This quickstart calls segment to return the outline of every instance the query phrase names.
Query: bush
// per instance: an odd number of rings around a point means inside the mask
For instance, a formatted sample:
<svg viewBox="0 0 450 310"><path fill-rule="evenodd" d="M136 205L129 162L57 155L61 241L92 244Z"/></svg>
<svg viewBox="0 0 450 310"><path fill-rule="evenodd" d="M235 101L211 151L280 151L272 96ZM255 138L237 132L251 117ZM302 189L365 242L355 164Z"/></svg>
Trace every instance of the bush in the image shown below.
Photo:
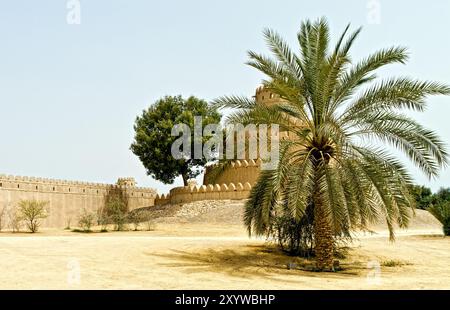
<svg viewBox="0 0 450 310"><path fill-rule="evenodd" d="M3 220L6 213L6 207L2 207L0 210L0 231L2 230L3 226Z"/></svg>
<svg viewBox="0 0 450 310"><path fill-rule="evenodd" d="M298 221L293 220L291 216L283 214L274 218L272 229L270 229L269 237L273 237L278 243L281 249L291 255L296 255L304 257L309 257L313 256L314 241L313 230L313 210L312 206L309 206L306 211L304 216Z"/></svg>
<svg viewBox="0 0 450 310"><path fill-rule="evenodd" d="M11 208L10 210L9 208L8 215L10 228L11 228L13 233L18 232L20 231L22 224L22 219L17 209L18 208Z"/></svg>
<svg viewBox="0 0 450 310"><path fill-rule="evenodd" d="M110 219L114 225L114 229L117 231L121 231L125 229L126 227L127 215L125 211L124 210L124 206L122 201L118 199L114 199L109 201L107 205L106 204L107 214L108 214Z"/></svg>
<svg viewBox="0 0 450 310"><path fill-rule="evenodd" d="M107 232L108 230L108 226L110 222L110 217L106 214L104 212L100 211L99 213L98 211L98 219L97 221L100 226L101 226L100 231L103 232Z"/></svg>
<svg viewBox="0 0 450 310"><path fill-rule="evenodd" d="M66 221L66 225L64 229L65 230L70 230L71 228L71 218L68 218Z"/></svg>
<svg viewBox="0 0 450 310"><path fill-rule="evenodd" d="M142 217L143 215L143 220L145 228L148 231L152 231L156 229L156 224L155 224L151 215L151 212L147 211L144 211Z"/></svg>
<svg viewBox="0 0 450 310"><path fill-rule="evenodd" d="M129 222L133 224L134 230L135 231L137 231L142 222L145 220L144 214L142 212L136 211L132 211L134 212L130 212L127 217L128 221Z"/></svg>
<svg viewBox="0 0 450 310"><path fill-rule="evenodd" d="M410 265L410 263L398 260L386 260L381 262L381 266L388 267L401 267L406 265Z"/></svg>
<svg viewBox="0 0 450 310"><path fill-rule="evenodd" d="M105 219L108 223L110 222L114 224L114 229L118 231L124 230L126 226L127 218L129 196L128 195L125 188L115 185L111 185L113 186L108 187L107 191L105 195L105 203L102 209L100 210L102 219Z"/></svg>
<svg viewBox="0 0 450 310"><path fill-rule="evenodd" d="M41 223L41 219L48 217L47 211L46 211L45 207L48 203L47 201L27 200L23 200L19 202L19 210L18 208L19 218L25 222L27 227L30 232L33 233L37 232Z"/></svg>
<svg viewBox="0 0 450 310"><path fill-rule="evenodd" d="M446 201L435 205L433 205L428 209L431 214L438 220L442 223L443 227L443 232L445 236L450 236L450 201Z"/></svg>
<svg viewBox="0 0 450 310"><path fill-rule="evenodd" d="M96 215L95 213L87 211L88 210L83 210L82 214L79 217L78 226L85 232L90 232L91 230L91 228L95 221Z"/></svg>
<svg viewBox="0 0 450 310"><path fill-rule="evenodd" d="M135 210L129 213L128 216L128 221L133 224L134 228L136 232L140 226L143 225L145 230L150 231L156 230L155 229L155 225L152 218L151 213L150 211L144 210L140 209L142 210Z"/></svg>

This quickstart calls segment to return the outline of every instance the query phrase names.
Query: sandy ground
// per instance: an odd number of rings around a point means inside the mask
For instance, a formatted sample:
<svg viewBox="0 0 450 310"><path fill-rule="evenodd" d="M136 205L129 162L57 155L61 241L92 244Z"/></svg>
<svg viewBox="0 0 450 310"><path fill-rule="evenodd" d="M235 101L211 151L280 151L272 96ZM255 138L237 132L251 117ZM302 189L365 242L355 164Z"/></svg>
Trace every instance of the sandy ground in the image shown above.
<svg viewBox="0 0 450 310"><path fill-rule="evenodd" d="M349 245L340 261L343 270L336 273L317 273L305 270L312 264L305 260L284 255L264 239L250 239L242 225L243 201L206 201L178 206L157 207L152 210L156 227L154 231L91 233L87 234L54 229L44 229L37 234L0 232L0 289L423 289L450 289L450 238L441 237L441 225L427 211L418 211L408 230L399 231L396 243L389 242L384 225L376 225L371 229L377 233L358 234L354 242ZM289 263L293 268L287 269Z"/></svg>
<svg viewBox="0 0 450 310"><path fill-rule="evenodd" d="M0 289L7 289L424 289L450 289L450 238L429 234L439 234L439 230L426 228L400 233L395 243L390 243L383 234L362 236L350 246L345 258L340 260L344 271L336 273L315 273L294 268L289 271L286 266L290 262L302 267L303 260L282 255L264 240L249 239L241 225L160 223L153 232L114 232L85 234L59 230L46 230L36 234L0 233Z"/></svg>

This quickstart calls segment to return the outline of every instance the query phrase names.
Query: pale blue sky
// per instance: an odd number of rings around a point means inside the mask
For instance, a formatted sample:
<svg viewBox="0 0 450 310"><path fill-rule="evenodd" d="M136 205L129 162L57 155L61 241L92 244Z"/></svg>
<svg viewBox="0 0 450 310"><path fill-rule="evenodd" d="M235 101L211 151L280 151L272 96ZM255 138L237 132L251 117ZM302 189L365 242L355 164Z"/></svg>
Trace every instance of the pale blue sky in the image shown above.
<svg viewBox="0 0 450 310"><path fill-rule="evenodd" d="M120 176L134 176L141 186L152 186L163 192L171 188L147 177L139 161L129 150L133 135L133 125L136 115L158 98L167 94L195 95L209 100L225 94L251 95L263 76L245 65L247 49L266 52L261 32L264 27L270 27L278 31L295 46L295 34L302 19L327 16L335 38L350 21L354 27L364 26L364 30L353 50L353 59L358 59L377 49L397 44L409 47L411 59L407 66L396 66L381 72L384 77L396 74L450 83L450 0L423 1L393 1L381 0L380 24L368 23L368 1L215 1L81 0L81 25L66 24L66 0L0 0L0 91L1 123L0 173L113 183ZM450 145L450 98L438 97L429 100L429 110L416 117L438 133ZM450 174L447 168L438 180L430 181L414 169L413 173L418 182L430 186L435 190L441 186L450 186Z"/></svg>

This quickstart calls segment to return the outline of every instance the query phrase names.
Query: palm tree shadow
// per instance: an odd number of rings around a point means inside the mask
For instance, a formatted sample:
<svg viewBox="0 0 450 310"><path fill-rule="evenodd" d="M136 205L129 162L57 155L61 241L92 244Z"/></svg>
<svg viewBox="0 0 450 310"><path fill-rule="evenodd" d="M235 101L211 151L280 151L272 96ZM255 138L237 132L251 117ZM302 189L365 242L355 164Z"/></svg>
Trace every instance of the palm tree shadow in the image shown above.
<svg viewBox="0 0 450 310"><path fill-rule="evenodd" d="M274 247L261 246L257 245L245 245L239 247L220 249L209 249L198 252L191 251L173 250L169 253L160 254L154 253L148 253L148 255L155 256L162 258L168 262L161 264L167 268L177 268L188 274L209 272L225 274L229 276L243 278L261 278L281 281L286 282L298 283L298 276L307 278L348 279L360 276L361 272L366 270L365 266L361 263L342 264L343 270L335 273L320 273L307 270L313 265L313 261L302 258L288 256ZM292 280L286 279L286 276L293 276L297 276ZM291 269L287 268L290 263Z"/></svg>

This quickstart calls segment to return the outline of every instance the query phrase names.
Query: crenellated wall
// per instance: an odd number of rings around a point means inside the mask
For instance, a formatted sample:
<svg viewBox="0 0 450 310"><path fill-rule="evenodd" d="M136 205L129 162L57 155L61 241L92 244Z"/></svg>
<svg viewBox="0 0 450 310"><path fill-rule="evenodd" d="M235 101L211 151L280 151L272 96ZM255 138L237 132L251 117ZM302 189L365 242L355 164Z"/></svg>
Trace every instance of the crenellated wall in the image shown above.
<svg viewBox="0 0 450 310"><path fill-rule="evenodd" d="M204 200L236 200L247 199L250 193L252 186L249 182L243 183L236 183L222 184L194 186L178 187L172 189L168 195L157 195L155 201L155 205L174 204L187 203Z"/></svg>
<svg viewBox="0 0 450 310"><path fill-rule="evenodd" d="M256 90L254 97L257 102L261 104L264 104L270 106L270 105L279 103L282 101L284 101L278 94L272 93L272 91L268 89L263 86L259 86Z"/></svg>
<svg viewBox="0 0 450 310"><path fill-rule="evenodd" d="M42 226L47 227L56 227L60 228L64 227L70 218L71 226L76 226L80 213L85 209L91 211L95 211L102 207L104 202L104 198L107 188L112 184L104 184L74 181L48 179L44 178L27 177L0 175L0 212L4 207L8 210L17 206L19 200L28 200L33 199L46 201L50 202L47 207L49 214L48 218L43 221ZM131 183L126 183L125 185L121 185L127 192L129 196L129 209L131 210L142 207L153 206L156 195L155 189L136 187ZM130 182L131 178L126 181Z"/></svg>
<svg viewBox="0 0 450 310"><path fill-rule="evenodd" d="M229 167L228 167L214 180L209 181L209 174L212 169L217 166L210 166L206 168L204 179L204 185L215 184L226 184L233 183L235 184L240 183L244 184L247 183L254 184L257 180L260 173L261 165L261 159L255 160L238 160L231 162Z"/></svg>

